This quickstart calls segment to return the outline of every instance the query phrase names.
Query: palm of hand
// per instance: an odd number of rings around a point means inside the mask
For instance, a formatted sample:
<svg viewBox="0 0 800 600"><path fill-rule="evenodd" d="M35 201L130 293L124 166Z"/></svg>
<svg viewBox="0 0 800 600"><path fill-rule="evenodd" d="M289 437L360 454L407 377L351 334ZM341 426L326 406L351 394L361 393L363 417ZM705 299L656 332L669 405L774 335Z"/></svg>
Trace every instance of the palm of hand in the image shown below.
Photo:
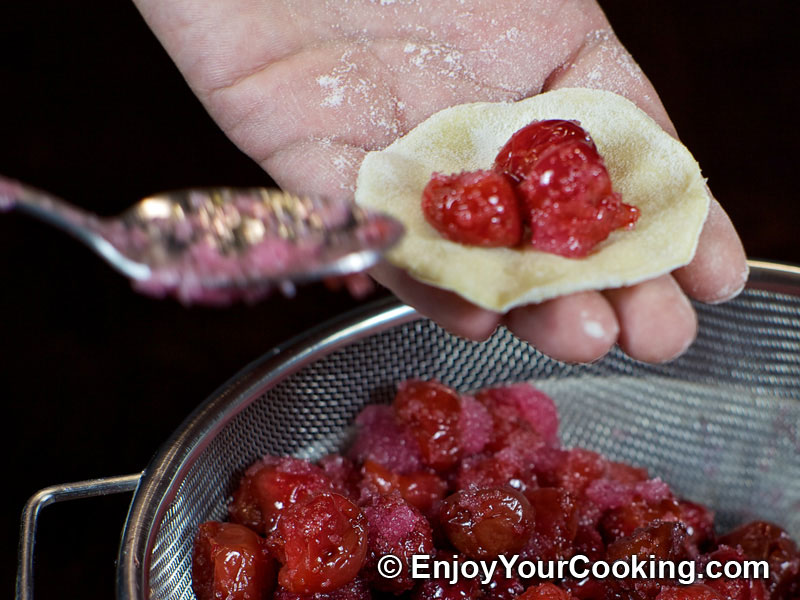
<svg viewBox="0 0 800 600"><path fill-rule="evenodd" d="M524 3L483 0L467 5L459 0L425 3L402 0L361 0L346 2L285 0L259 4L240 2L241 10L225 8L225 23L209 14L206 34L197 23L186 32L178 62L183 56L186 77L218 123L244 151L261 163L280 184L298 191L330 194L335 189L350 191L363 152L384 147L431 114L447 106L472 101L517 100L542 91L552 74L582 51L604 45L605 51L593 53L597 59L613 53L613 68L636 68L611 35L599 9L583 10L584 3L566 2L553 9L551 0ZM643 83L637 72L630 83Z"/></svg>
<svg viewBox="0 0 800 600"><path fill-rule="evenodd" d="M652 87L615 37L598 6L586 1L445 0L431 4L414 0L234 0L224 3L205 3L194 0L163 4L153 0L137 0L141 10L207 109L233 141L267 170L280 186L295 192L351 197L359 164L367 151L382 148L439 109L464 102L517 100L558 86L602 87L629 97L669 131L673 128ZM459 334L483 338L501 321L548 353L569 360L589 360L605 352L617 339L629 353L647 360L664 360L684 348L694 334L694 314L675 280L670 275L632 288L604 293L585 293L515 310L503 317L477 308L451 294L424 286L386 265L375 275L405 300ZM739 286L743 273L741 247L725 219L711 240L729 256L728 267L711 275L703 265L703 241L698 256L700 267L677 275L681 285L696 297L712 300L723 287Z"/></svg>

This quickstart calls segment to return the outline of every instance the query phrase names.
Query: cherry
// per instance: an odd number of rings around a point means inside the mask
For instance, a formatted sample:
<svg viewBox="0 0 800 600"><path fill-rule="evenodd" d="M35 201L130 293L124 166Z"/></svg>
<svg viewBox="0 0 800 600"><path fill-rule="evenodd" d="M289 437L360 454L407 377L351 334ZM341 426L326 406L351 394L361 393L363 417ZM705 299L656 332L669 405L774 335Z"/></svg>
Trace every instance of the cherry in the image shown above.
<svg viewBox="0 0 800 600"><path fill-rule="evenodd" d="M513 600L522 594L524 590L524 586L517 576L512 574L511 578L506 576L505 568L497 568L487 584L482 585L483 597L484 600Z"/></svg>
<svg viewBox="0 0 800 600"><path fill-rule="evenodd" d="M558 420L550 399L527 385L493 388L465 398L439 382L411 381L400 385L393 405L368 408L359 418L358 451L351 454L352 460L336 454L324 457L316 466L301 459L266 457L247 470L228 509L235 523L204 523L197 531L193 560L193 587L198 599L366 600L383 592L412 600L793 600L800 600L800 550L781 527L757 520L715 540L712 512L699 504L676 499L663 480L648 478L646 470L616 462L586 449L561 450L557 436ZM581 553L591 561L644 560L695 560L700 573L710 561L767 560L770 568L770 579L705 579L705 585L678 586L676 580L566 578L544 586L536 579L526 592L518 576L507 579L499 568L488 585L474 579L413 581L407 569L413 555L420 554L448 560L448 548L456 548L462 557L485 560L518 552L522 560L562 560ZM377 560L388 553L400 557L406 569L395 579L383 579L377 572Z"/></svg>
<svg viewBox="0 0 800 600"><path fill-rule="evenodd" d="M358 483L360 479L359 471L355 467L352 461L345 457L337 454L331 454L323 457L318 464L324 473L328 476L332 483L332 490L352 500L357 500L359 495L358 490Z"/></svg>
<svg viewBox="0 0 800 600"><path fill-rule="evenodd" d="M592 482L605 476L607 469L608 461L596 452L581 448L574 448L566 452L556 470L556 485L579 497L583 495L586 489Z"/></svg>
<svg viewBox="0 0 800 600"><path fill-rule="evenodd" d="M449 578L445 576L422 579L420 586L415 587L410 597L411 600L477 600L482 597L482 589L478 578L452 577L453 573L448 573ZM451 565L455 562L459 562L464 559L456 553L446 552L437 552L435 559L445 561Z"/></svg>
<svg viewBox="0 0 800 600"><path fill-rule="evenodd" d="M526 467L526 461L515 452L507 450L493 455L477 455L464 459L459 466L455 481L457 490L475 488L508 487L523 493L538 487L536 476L531 469Z"/></svg>
<svg viewBox="0 0 800 600"><path fill-rule="evenodd" d="M581 141L594 148L594 143L586 131L575 121L556 119L554 120L535 121L515 132L499 152L494 163L494 170L500 172L508 174L517 182L523 180L542 154L552 147L567 140L573 139Z"/></svg>
<svg viewBox="0 0 800 600"><path fill-rule="evenodd" d="M460 457L460 439L459 420L461 408L458 393L439 382L412 380L400 384L394 402L394 412L399 423L410 430L419 444L423 462L438 471L446 471L455 465Z"/></svg>
<svg viewBox="0 0 800 600"><path fill-rule="evenodd" d="M423 468L419 445L415 437L409 430L398 423L393 408L386 405L369 405L363 409L356 419L357 433L348 454L357 464L370 460L380 464L393 472L402 473L417 471Z"/></svg>
<svg viewBox="0 0 800 600"><path fill-rule="evenodd" d="M493 433L489 449L496 450L506 445L508 436L521 430L532 431L546 443L555 445L558 441L558 417L555 405L551 398L531 385L523 383L502 387L484 389L476 394L476 399L486 407L492 417Z"/></svg>
<svg viewBox="0 0 800 600"><path fill-rule="evenodd" d="M469 557L483 559L516 552L522 548L530 534L534 523L534 513L527 499L521 493L509 489L486 488L463 490L448 497L443 503L440 514L440 520L447 537L455 547Z"/></svg>
<svg viewBox="0 0 800 600"><path fill-rule="evenodd" d="M569 457L571 450L565 450L558 447L548 446L544 446L537 451L534 468L539 484L543 487L561 487L561 481L563 474L563 468Z"/></svg>
<svg viewBox="0 0 800 600"><path fill-rule="evenodd" d="M685 526L681 523L655 521L646 527L636 530L631 536L620 539L608 545L606 558L607 562L623 561L630 562L635 554L642 561L654 560L673 561L683 560L687 556L686 547L687 534ZM673 580L627 578L616 580L607 580L608 586L634 595L641 598L653 598L662 586L672 584Z"/></svg>
<svg viewBox="0 0 800 600"><path fill-rule="evenodd" d="M630 559L633 555L637 555L644 560L648 560L652 555L661 560L680 560L686 556L685 543L688 536L686 528L682 523L655 521L645 527L638 529L631 535L612 542L607 549L607 557L609 561Z"/></svg>
<svg viewBox="0 0 800 600"><path fill-rule="evenodd" d="M696 549L714 540L713 521L714 516L713 512L701 505L685 500L679 500L679 520L687 526L687 530L691 543Z"/></svg>
<svg viewBox="0 0 800 600"><path fill-rule="evenodd" d="M518 191L523 205L523 217L531 226L531 243L534 248L568 257L584 257L600 242L606 239L613 230L623 227L631 227L639 217L639 209L622 202L619 195L613 192L609 175L596 149L580 140L567 140L543 153L519 186Z"/></svg>
<svg viewBox="0 0 800 600"><path fill-rule="evenodd" d="M422 211L427 221L444 237L454 242L486 247L513 246L520 243L522 235L522 224L516 195L505 175L491 171L478 171L447 175L434 173L423 191L422 200Z"/></svg>
<svg viewBox="0 0 800 600"><path fill-rule="evenodd" d="M725 600L725 597L720 595L717 591L708 586L700 584L695 584L687 586L664 586L656 597L656 600Z"/></svg>
<svg viewBox="0 0 800 600"><path fill-rule="evenodd" d="M423 471L401 475L390 471L379 464L372 461L366 461L362 469L364 480L362 484L380 495L389 495L393 492L399 492L403 499L416 508L424 514L429 514L438 501L444 498L447 488L446 483L434 473ZM367 491L367 496L374 495Z"/></svg>
<svg viewBox="0 0 800 600"><path fill-rule="evenodd" d="M498 460L516 465L518 473L531 472L537 463L545 444L540 435L525 424L522 424L513 428L505 430L501 438L498 434L492 445L491 451Z"/></svg>
<svg viewBox="0 0 800 600"><path fill-rule="evenodd" d="M481 597L482 590L477 579L460 577L456 582L452 583L448 580L441 578L431 578L423 580L421 585L415 588L411 596L411 600L476 600Z"/></svg>
<svg viewBox="0 0 800 600"><path fill-rule="evenodd" d="M518 597L518 600L570 600L571 596L566 590L561 588L554 584L550 583L543 583L539 585L529 587L523 594Z"/></svg>
<svg viewBox="0 0 800 600"><path fill-rule="evenodd" d="M463 455L468 456L482 452L490 440L492 429L492 420L486 407L472 396L461 395L461 412L459 421L460 439Z"/></svg>
<svg viewBox="0 0 800 600"><path fill-rule="evenodd" d="M360 575L350 582L341 587L326 593L306 594L302 594L291 592L279 586L271 600L372 600L372 596L368 583Z"/></svg>
<svg viewBox="0 0 800 600"><path fill-rule="evenodd" d="M646 526L655 521L672 522L679 521L682 515L681 506L672 498L667 498L658 503L653 505L640 498L625 506L608 511L600 521L600 529L606 541L613 541L633 534L635 530Z"/></svg>
<svg viewBox="0 0 800 600"><path fill-rule="evenodd" d="M293 593L307 594L332 591L346 584L355 578L365 561L368 547L366 518L355 504L343 496L328 492L321 492L301 502L291 505L285 511L268 540L271 549L282 565L278 575L280 585Z"/></svg>
<svg viewBox="0 0 800 600"><path fill-rule="evenodd" d="M764 585L760 579L751 579L739 578L731 579L724 576L716 579L706 578L706 585L718 592L721 597L727 600L765 600L766 594ZM723 564L730 562L742 562L747 559L741 549L736 549L723 545L713 552L703 556L698 561L703 571L708 563L713 560Z"/></svg>
<svg viewBox="0 0 800 600"><path fill-rule="evenodd" d="M593 600L605 598L613 599L613 595L608 593L610 591L604 581L589 576L581 580L569 579L563 580L562 584L565 590L573 597L579 600Z"/></svg>
<svg viewBox="0 0 800 600"><path fill-rule="evenodd" d="M523 552L526 557L549 561L570 558L574 552L574 542L578 528L578 516L576 500L570 493L562 489L554 488L541 488L525 493L526 497L530 502L536 516L534 530Z"/></svg>
<svg viewBox="0 0 800 600"><path fill-rule="evenodd" d="M742 526L719 538L719 543L731 546L740 546L748 557L760 560L768 559L774 551L780 551L784 554L796 554L798 550L796 545L784 529L772 523L764 521L753 521Z"/></svg>
<svg viewBox="0 0 800 600"><path fill-rule="evenodd" d="M445 496L447 491L447 484L439 477L436 474L422 471L399 476L398 480L400 493L407 502L425 514L430 514L436 507L438 502L442 500Z"/></svg>
<svg viewBox="0 0 800 600"><path fill-rule="evenodd" d="M192 575L192 587L198 600L216 600L223 597L232 600L259 599L269 597L275 585L276 566L274 560L270 557L263 539L250 529L242 525L231 523L207 522L200 525L196 534L193 552Z"/></svg>
<svg viewBox="0 0 800 600"><path fill-rule="evenodd" d="M231 521L245 525L260 533L267 534L274 530L281 513L290 505L300 501L320 491L333 491L333 482L319 467L301 459L269 457L249 468L233 496L229 509Z"/></svg>
<svg viewBox="0 0 800 600"><path fill-rule="evenodd" d="M368 541L369 547L365 570L368 577L379 590L399 593L411 589L416 582L411 576L410 566L413 555L432 555L434 546L431 527L426 518L397 494L390 496L380 496L374 499L372 503L363 508L369 526ZM379 559L389 553L402 561L402 572L391 580L380 575L377 566Z"/></svg>
<svg viewBox="0 0 800 600"><path fill-rule="evenodd" d="M611 480L627 484L634 484L648 480L648 473L646 469L623 463L612 461L607 461L606 466L606 477Z"/></svg>
<svg viewBox="0 0 800 600"><path fill-rule="evenodd" d="M592 561L599 560L605 556L606 548L601 535L594 526L579 523L573 544L574 548L574 553L586 556Z"/></svg>
<svg viewBox="0 0 800 600"><path fill-rule="evenodd" d="M524 225L530 230L530 243L536 249L569 257L584 257L615 229L632 227L640 215L638 209L622 202L620 196L613 191L609 175L591 137L577 122L557 119L534 122L514 133L497 155L492 171L465 172L449 175L434 173L422 193L422 212L429 223L444 237L455 242L480 246L515 246L521 243Z"/></svg>
<svg viewBox="0 0 800 600"><path fill-rule="evenodd" d="M768 560L770 578L766 584L768 596L771 600L787 597L800 593L800 553L796 544L782 528L774 524L762 521L753 521L719 538L719 543L734 547L740 547L747 558L753 560Z"/></svg>

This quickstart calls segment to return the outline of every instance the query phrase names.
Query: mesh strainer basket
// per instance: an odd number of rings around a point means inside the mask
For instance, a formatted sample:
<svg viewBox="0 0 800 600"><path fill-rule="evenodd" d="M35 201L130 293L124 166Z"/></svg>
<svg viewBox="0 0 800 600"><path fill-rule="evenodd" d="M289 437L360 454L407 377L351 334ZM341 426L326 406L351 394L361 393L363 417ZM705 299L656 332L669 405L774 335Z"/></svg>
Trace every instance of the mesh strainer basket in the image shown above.
<svg viewBox="0 0 800 600"><path fill-rule="evenodd" d="M458 339L394 301L385 301L280 347L242 371L190 416L142 475L123 534L118 566L118 598L191 599L191 541L201 521L225 518L227 498L243 469L266 453L314 458L342 447L355 416L366 403L390 402L396 382L412 377L435 378L463 392L486 386L528 380L551 394L559 407L563 443L591 448L616 459L640 465L667 481L679 494L715 508L722 530L757 517L778 523L800 538L800 269L753 262L749 287L736 301L716 306L698 306L701 334L685 356L667 365L654 366L636 362L616 351L592 365L571 365L549 359L501 329L483 344Z"/></svg>

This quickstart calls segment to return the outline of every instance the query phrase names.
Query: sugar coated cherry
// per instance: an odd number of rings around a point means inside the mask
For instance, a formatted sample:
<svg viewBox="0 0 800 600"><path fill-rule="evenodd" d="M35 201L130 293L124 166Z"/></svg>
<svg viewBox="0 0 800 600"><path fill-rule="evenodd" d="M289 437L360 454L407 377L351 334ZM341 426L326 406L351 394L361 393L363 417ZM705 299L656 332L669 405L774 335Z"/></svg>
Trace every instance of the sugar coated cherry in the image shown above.
<svg viewBox="0 0 800 600"><path fill-rule="evenodd" d="M533 122L514 133L496 156L492 171L465 172L449 175L434 173L422 193L422 211L429 223L445 238L459 243L482 246L517 246L530 231L530 244L538 250L572 258L584 257L615 229L632 227L639 217L639 209L623 202L618 194L613 191L608 171L590 135L575 121L554 119Z"/></svg>
<svg viewBox="0 0 800 600"><path fill-rule="evenodd" d="M676 522L663 522L656 520L646 526L638 529L631 535L612 542L607 549L607 557L609 561L630 559L634 554L643 559L648 559L653 555L656 559L676 561L685 558L687 532L684 524Z"/></svg>
<svg viewBox="0 0 800 600"><path fill-rule="evenodd" d="M271 600L372 600L372 596L368 582L363 577L359 576L347 584L330 592L311 594L301 594L291 592L279 586Z"/></svg>
<svg viewBox="0 0 800 600"><path fill-rule="evenodd" d="M377 589L398 594L414 587L416 580L411 576L410 565L415 555L433 555L434 549L431 526L424 516L398 495L379 496L363 508L369 527L368 539L369 547L365 571L369 579ZM390 554L401 561L401 572L393 578L383 576L377 566L380 559Z"/></svg>
<svg viewBox="0 0 800 600"><path fill-rule="evenodd" d="M355 578L365 561L368 547L366 518L356 505L342 495L326 492L322 492L302 502L290 506L282 516L275 531L268 539L268 543L282 565L278 575L279 584L291 592L305 594L331 591L346 584Z"/></svg>
<svg viewBox="0 0 800 600"><path fill-rule="evenodd" d="M614 229L632 226L638 218L640 210L622 202L620 196L612 190L610 177L596 149L579 140L568 140L543 153L518 188L523 207L524 218L531 224L531 243L534 248L568 257L581 257L587 255L595 245L606 239Z"/></svg>
<svg viewBox="0 0 800 600"><path fill-rule="evenodd" d="M459 420L461 410L459 396L455 391L440 383L433 381L410 380L400 385L394 401L394 408L396 420L411 431L419 444L423 462L438 471L446 470L454 466L460 457L460 435Z"/></svg>
<svg viewBox="0 0 800 600"><path fill-rule="evenodd" d="M638 529L645 527L653 521L676 522L680 520L681 512L680 505L672 498L666 498L657 503L651 504L639 498L626 505L606 512L600 522L599 528L605 540L609 542L632 535Z"/></svg>
<svg viewBox="0 0 800 600"><path fill-rule="evenodd" d="M800 550L785 530L774 524L763 521L755 521L742 526L720 538L719 543L734 547L740 547L747 558L753 560L766 560L769 564L769 580L765 581L769 598L773 600L778 598L789 597L800 592Z"/></svg>
<svg viewBox="0 0 800 600"><path fill-rule="evenodd" d="M659 593L655 600L723 600L723 597L718 594L715 590L705 585L699 584L695 584L687 586L664 586Z"/></svg>
<svg viewBox="0 0 800 600"><path fill-rule="evenodd" d="M767 593L762 579L750 579L742 577L736 578L729 578L724 576L717 578L706 578L706 584L727 600L765 600ZM741 550L722 545L712 552L699 558L698 563L705 567L711 561L718 561L719 564L723 565L729 562L742 562L747 559Z"/></svg>
<svg viewBox="0 0 800 600"><path fill-rule="evenodd" d="M527 553L538 559L549 560L557 560L571 557L574 549L573 543L577 534L578 524L577 500L567 491L557 488L541 488L529 491L525 494L535 512L536 518L533 534L526 545Z"/></svg>
<svg viewBox="0 0 800 600"><path fill-rule="evenodd" d="M505 173L510 176L517 182L522 181L527 175L531 168L545 151L562 142L572 139L581 141L594 148L594 143L588 133L582 128L578 122L558 119L533 122L514 133L495 158L494 171Z"/></svg>
<svg viewBox="0 0 800 600"><path fill-rule="evenodd" d="M482 598L485 600L513 600L522 594L525 588L518 576L514 575L508 578L504 569L497 568L488 583L482 583Z"/></svg>
<svg viewBox="0 0 800 600"><path fill-rule="evenodd" d="M523 594L518 597L518 600L570 600L571 596L567 591L551 583L543 583L539 585L529 587Z"/></svg>
<svg viewBox="0 0 800 600"><path fill-rule="evenodd" d="M197 531L193 552L192 585L198 600L379 600L392 595L400 600L800 600L800 549L783 528L764 521L751 522L719 537L714 532L714 512L698 504L676 498L665 481L649 478L646 469L615 462L589 449L560 447L558 419L553 400L526 384L484 389L465 397L439 382L412 380L400 384L393 406L369 406L357 419L359 430L351 460L335 453L314 464L297 458L264 457L247 470L229 508L232 523L205 522ZM605 562L692 561L698 576L715 560L722 566L754 560L768 561L769 575L763 579L745 577L697 577L703 585L682 585L683 568L673 578L667 569L647 578L633 572L629 577L558 575L555 563L578 555ZM467 575L467 564L501 557L538 562L535 575L518 570L507 579L500 563L489 581ZM459 567L458 572L429 569L430 579L416 580L410 568L416 554ZM390 554L399 558L399 571L394 578L378 570L380 559Z"/></svg>
<svg viewBox="0 0 800 600"><path fill-rule="evenodd" d="M428 514L439 500L444 498L447 488L446 483L433 472L420 471L403 475L395 473L372 461L365 461L362 470L363 474L362 487L368 488L364 495L368 497L374 493L381 495L389 495L393 492L399 492L403 499L423 513Z"/></svg>
<svg viewBox="0 0 800 600"><path fill-rule="evenodd" d="M448 175L435 173L423 191L422 210L428 222L444 237L454 242L485 247L512 246L521 243L522 227L517 199L514 190L504 174L491 171L477 171Z"/></svg>
<svg viewBox="0 0 800 600"><path fill-rule="evenodd" d="M269 456L269 459L255 465L248 470L234 494L228 510L232 521L245 525L261 533L267 534L273 531L281 514L287 507L320 491L333 491L334 484L321 468L305 460L287 457L278 459Z"/></svg>
<svg viewBox="0 0 800 600"><path fill-rule="evenodd" d="M410 596L411 600L476 600L482 597L482 591L477 579L461 577L454 582L444 578L432 578L424 579L419 586L415 587Z"/></svg>

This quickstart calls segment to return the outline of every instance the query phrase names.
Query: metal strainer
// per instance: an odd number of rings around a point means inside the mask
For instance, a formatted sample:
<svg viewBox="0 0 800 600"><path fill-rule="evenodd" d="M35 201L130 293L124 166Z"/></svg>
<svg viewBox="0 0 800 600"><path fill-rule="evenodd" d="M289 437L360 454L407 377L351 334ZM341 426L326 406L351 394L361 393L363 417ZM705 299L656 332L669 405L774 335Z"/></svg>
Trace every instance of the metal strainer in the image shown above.
<svg viewBox="0 0 800 600"><path fill-rule="evenodd" d="M756 517L777 522L800 538L800 269L753 262L749 287L736 301L716 306L697 305L701 335L685 356L660 367L639 363L617 352L592 365L571 365L551 360L501 329L483 344L458 339L395 301L384 301L328 327L314 331L274 351L241 372L191 415L142 475L123 534L118 567L118 598L191 599L191 554L194 532L201 521L225 518L226 501L239 474L262 454L285 454L313 458L342 447L354 417L367 402L390 402L396 382L412 377L435 378L464 392L489 385L530 380L553 396L560 409L562 437L566 445L581 445L644 467L668 482L679 494L715 508L721 529Z"/></svg>

